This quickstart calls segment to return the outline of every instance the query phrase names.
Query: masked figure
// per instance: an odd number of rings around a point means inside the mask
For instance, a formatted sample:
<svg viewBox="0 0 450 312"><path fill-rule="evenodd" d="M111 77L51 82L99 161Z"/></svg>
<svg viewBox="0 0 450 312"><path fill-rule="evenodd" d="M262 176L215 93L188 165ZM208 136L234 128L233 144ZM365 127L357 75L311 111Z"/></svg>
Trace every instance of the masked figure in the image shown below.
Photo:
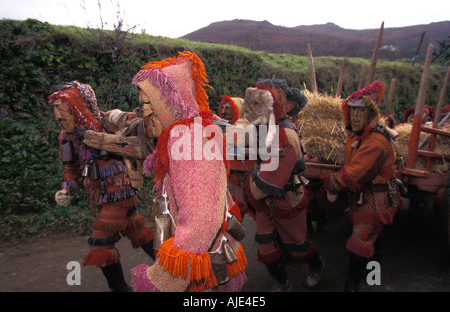
<svg viewBox="0 0 450 312"><path fill-rule="evenodd" d="M274 291L289 291L291 287L285 267L285 262L287 258L296 263L308 263L310 271L306 279L306 287L310 289L318 285L325 270L325 263L319 255L315 244L309 239L307 229L307 192L299 181L305 165L303 151L297 130L291 117L295 117L306 104L306 98L298 89L288 87L284 80L274 79L261 81L253 87L246 90L243 109L243 117L253 125L261 125L268 126L267 134L265 139L259 138L258 144L276 148L275 141L283 154L274 156L278 162L277 166L272 166L274 158L261 161L260 165L245 179L245 192L249 205L255 210L256 230L255 238L258 244L258 260L265 264L269 272L277 281Z"/></svg>
<svg viewBox="0 0 450 312"><path fill-rule="evenodd" d="M324 186L331 201L335 200L337 194L346 192L349 199L349 215L353 225L353 231L345 246L350 252L349 270L345 287L345 291L357 291L361 279L369 261L380 261L381 235L383 226L391 224L396 213L402 207L402 200L395 179L396 153L395 146L388 135L380 124L380 115L378 106L383 95L384 86L382 82L376 81L370 85L351 94L342 104L345 125L350 134L346 138L344 167L338 172L329 173L323 176Z"/></svg>
<svg viewBox="0 0 450 312"><path fill-rule="evenodd" d="M231 97L227 95L223 95L220 97L222 97L221 101L219 104L219 117L220 117L228 121L230 124L234 124L242 115L242 106L244 99L237 97Z"/></svg>
<svg viewBox="0 0 450 312"><path fill-rule="evenodd" d="M60 158L65 164L61 189L55 195L56 202L60 205L66 207L70 204L71 195L79 191L78 186L81 178L87 193L87 199L97 216L96 220L93 225L93 231L88 240L90 250L84 259L83 265L92 265L100 267L106 278L110 288L115 291L127 291L132 289L125 282L119 256L119 252L115 245L120 239L122 235L130 239L135 246L143 248L153 258L152 237L153 233L151 229L145 225L145 218L138 213L138 189L133 188L122 158L90 148L83 143L84 133L88 130L103 132L102 117L94 93L89 85L75 81L66 84L61 90L49 96L49 101L53 108L56 119L60 122L62 129L59 137L60 145Z"/></svg>
<svg viewBox="0 0 450 312"><path fill-rule="evenodd" d="M162 209L155 232L160 233L160 245L155 245L157 252L155 263L151 266L143 264L133 269L132 285L135 291L239 291L246 279L244 271L247 263L244 251L239 241L242 237L234 232L239 226L240 213L227 189L227 176L229 165L225 155L225 142L220 129L214 122L214 117L209 109L206 90L207 80L204 64L196 54L186 51L175 57L147 64L133 79L140 95L140 100L143 105L149 105L159 120L163 129L158 139L156 151L144 161L144 174L151 176L155 175L155 189L159 197ZM165 214L168 223L163 224L162 218Z"/></svg>

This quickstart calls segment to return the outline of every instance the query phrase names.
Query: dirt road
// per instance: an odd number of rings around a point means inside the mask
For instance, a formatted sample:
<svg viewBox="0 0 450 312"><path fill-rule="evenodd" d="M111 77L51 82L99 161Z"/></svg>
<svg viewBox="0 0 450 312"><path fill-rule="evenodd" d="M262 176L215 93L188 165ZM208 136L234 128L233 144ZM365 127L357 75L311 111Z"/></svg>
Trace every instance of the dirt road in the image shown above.
<svg viewBox="0 0 450 312"><path fill-rule="evenodd" d="M81 263L88 250L87 236L81 236L71 233L60 233L38 238L28 238L18 242L8 242L0 241L0 292L105 292L110 291L100 270L92 267L81 267L81 285L68 286L66 279L68 274L67 263L73 260ZM365 286L360 290L368 292L450 292L450 265L444 265L439 246L436 227L431 217L427 214L411 215L407 210L396 216L394 224L385 229L382 248L381 285ZM322 231L313 234L312 239L317 245L321 254L328 263L327 273L315 292L341 292L343 288L347 269L348 254L344 247L351 229L348 219L345 215L327 219L326 224ZM256 245L254 241L255 225L251 218L245 217L244 222L248 232L246 237L242 242L248 258L247 276L248 280L242 292L268 292L274 282L269 276L264 266L256 261ZM121 260L127 281L131 278L130 269L137 265L152 262L142 250L133 248L127 239L123 238L118 244L121 255ZM294 292L307 292L303 285L307 272L306 266L287 265Z"/></svg>

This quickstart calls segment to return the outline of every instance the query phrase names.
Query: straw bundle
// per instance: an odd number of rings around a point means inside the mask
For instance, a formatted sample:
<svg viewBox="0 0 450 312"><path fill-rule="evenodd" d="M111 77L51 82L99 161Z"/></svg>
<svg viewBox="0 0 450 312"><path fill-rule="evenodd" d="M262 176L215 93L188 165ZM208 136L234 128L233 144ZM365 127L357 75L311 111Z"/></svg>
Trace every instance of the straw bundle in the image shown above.
<svg viewBox="0 0 450 312"><path fill-rule="evenodd" d="M409 145L410 138L412 129L412 124L405 123L398 125L395 129L399 135L396 140L398 150L400 155L406 159L408 155ZM434 151L441 154L450 154L450 137L439 135L436 138ZM444 159L433 159L432 161L431 172L439 174L445 174L450 172L450 166L449 162ZM416 164L415 169L422 170L426 170L427 158L425 157L418 157ZM424 140L428 133L421 132L419 142ZM450 131L450 126L445 125L440 129ZM429 146L427 142L422 148L424 150L428 150Z"/></svg>
<svg viewBox="0 0 450 312"><path fill-rule="evenodd" d="M346 132L344 124L344 120L341 109L342 98L330 96L314 92L314 93L304 90L303 92L308 99L308 103L304 109L298 114L296 124L305 152L312 157L316 157L321 161L340 165L344 163L344 157Z"/></svg>

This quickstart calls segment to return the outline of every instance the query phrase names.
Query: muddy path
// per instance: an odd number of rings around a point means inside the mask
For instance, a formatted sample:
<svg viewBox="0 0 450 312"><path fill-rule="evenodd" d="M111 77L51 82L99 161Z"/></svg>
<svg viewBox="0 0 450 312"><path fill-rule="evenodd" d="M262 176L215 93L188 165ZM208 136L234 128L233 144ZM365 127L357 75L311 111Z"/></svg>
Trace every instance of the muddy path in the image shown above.
<svg viewBox="0 0 450 312"><path fill-rule="evenodd" d="M109 292L107 284L100 270L92 267L81 267L81 285L68 285L66 279L69 271L67 267L68 262L75 261L81 263L88 250L87 237L68 232L50 234L45 237L28 238L13 242L0 241L0 292ZM368 292L450 292L450 266L444 263L438 239L437 227L430 214L413 214L408 211L403 211L396 216L394 223L386 228L383 235L381 274L381 285L363 285L361 291ZM328 264L328 268L323 280L314 292L342 292L346 276L348 255L344 246L352 229L346 214L327 219L324 228L312 234L312 240L316 243L321 254ZM268 292L275 282L268 274L264 265L256 260L256 245L254 241L255 225L251 218L245 216L244 223L248 233L242 242L248 258L247 276L248 280L242 292ZM122 238L118 244L126 280L130 282L131 276L130 270L137 265L152 262L142 250L133 248L127 238ZM307 292L303 285L307 272L306 266L288 264L287 268L294 292Z"/></svg>

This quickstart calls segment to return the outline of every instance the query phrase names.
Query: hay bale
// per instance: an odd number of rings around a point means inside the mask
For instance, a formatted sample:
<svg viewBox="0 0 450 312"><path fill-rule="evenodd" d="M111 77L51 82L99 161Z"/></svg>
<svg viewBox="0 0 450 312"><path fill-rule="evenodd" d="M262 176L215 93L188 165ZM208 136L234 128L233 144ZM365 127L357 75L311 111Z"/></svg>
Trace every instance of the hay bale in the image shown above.
<svg viewBox="0 0 450 312"><path fill-rule="evenodd" d="M406 159L408 155L410 136L411 138L412 124L407 123L398 125L395 129L399 135L396 140L398 150L400 155ZM436 138L434 151L441 154L450 154L450 137L438 135ZM431 173L445 174L450 172L450 166L449 162L444 159L432 159ZM422 170L426 170L427 157L418 157L416 164L415 169ZM428 133L421 131L419 142L423 141L426 137ZM441 129L448 131L450 131L450 126L444 125ZM429 150L429 145L427 142L422 148L422 150Z"/></svg>
<svg viewBox="0 0 450 312"><path fill-rule="evenodd" d="M317 93L313 93L306 90L303 92L308 99L308 103L304 109L298 114L296 124L305 152L312 157L316 157L323 162L342 165L344 162L346 132L343 117L341 110L341 104L343 100L339 97L335 97Z"/></svg>

